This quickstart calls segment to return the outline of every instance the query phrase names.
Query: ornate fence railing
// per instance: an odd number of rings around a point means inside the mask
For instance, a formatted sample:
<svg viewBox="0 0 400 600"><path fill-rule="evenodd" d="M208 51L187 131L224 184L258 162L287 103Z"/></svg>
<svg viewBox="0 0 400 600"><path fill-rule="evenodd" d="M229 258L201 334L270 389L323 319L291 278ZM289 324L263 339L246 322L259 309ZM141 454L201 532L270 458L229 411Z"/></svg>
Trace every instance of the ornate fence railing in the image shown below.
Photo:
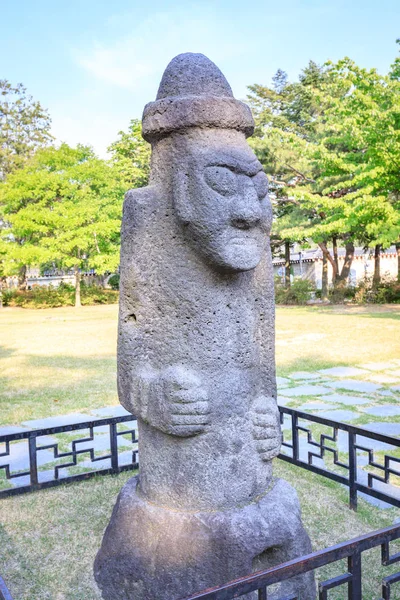
<svg viewBox="0 0 400 600"><path fill-rule="evenodd" d="M66 482L83 480L93 476L117 473L139 467L137 426L134 416L128 415L35 430L27 430L0 436L0 498L53 486ZM333 480L348 487L351 508L357 508L357 498L360 493L400 508L400 489L395 478L400 477L400 439L280 406L283 437L280 459ZM347 572L319 583L319 600L327 600L329 589L347 585L347 599L361 600L361 554L371 548L381 546L382 565L388 566L400 561L400 553L390 556L388 543L400 538L400 525L396 525L314 553L193 596L189 600L230 600L252 592L257 593L259 600L268 600L267 587L292 577L344 559L348 561ZM382 600L391 600L391 586L400 580L400 571L382 579ZM10 593L0 576L0 600L12 600ZM297 600L285 597L280 600Z"/></svg>
<svg viewBox="0 0 400 600"><path fill-rule="evenodd" d="M131 414L36 430L28 430L0 436L0 498L53 486L66 482L83 480L96 475L116 473L130 469L137 469L139 465L136 420ZM349 488L350 507L356 510L359 493L400 508L400 478L400 439L281 406L280 408L283 434L283 443L280 459L338 482Z"/></svg>
<svg viewBox="0 0 400 600"><path fill-rule="evenodd" d="M98 475L110 474L138 468L138 456L136 419L130 415L95 419L84 422L35 430L29 430L0 436L0 487L0 498L58 485L65 482L78 481ZM4 488L7 483L13 486Z"/></svg>
<svg viewBox="0 0 400 600"><path fill-rule="evenodd" d="M318 586L318 600L328 600L328 590L342 586L340 599L357 600L363 600L362 583L362 555L365 551L381 546L381 564L386 567L400 562L400 552L390 556L389 543L400 538L400 525L382 529L290 561L271 568L267 570L251 574L221 586L205 590L184 600L230 600L257 591L258 600L268 600L268 587L291 578L339 561L347 558L347 569L344 573L320 582ZM387 576L382 579L382 600L392 600L391 589L393 584L400 581L400 571ZM298 595L282 597L278 600L298 600Z"/></svg>
<svg viewBox="0 0 400 600"><path fill-rule="evenodd" d="M400 476L400 439L371 431L344 423L338 422L285 407L280 407L283 436L282 450L279 458L335 481L349 487L349 505L356 511L358 495L360 493L400 508L400 486L396 478Z"/></svg>

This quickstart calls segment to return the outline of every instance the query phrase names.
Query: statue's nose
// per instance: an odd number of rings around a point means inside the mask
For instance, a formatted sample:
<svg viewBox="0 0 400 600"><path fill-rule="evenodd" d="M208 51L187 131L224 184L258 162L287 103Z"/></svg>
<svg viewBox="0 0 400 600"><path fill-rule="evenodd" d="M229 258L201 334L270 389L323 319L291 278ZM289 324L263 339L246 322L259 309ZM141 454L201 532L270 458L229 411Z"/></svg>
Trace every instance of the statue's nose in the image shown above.
<svg viewBox="0 0 400 600"><path fill-rule="evenodd" d="M253 185L247 186L243 193L236 201L232 211L231 221L234 226L241 229L249 229L255 227L260 223L262 214L259 199Z"/></svg>

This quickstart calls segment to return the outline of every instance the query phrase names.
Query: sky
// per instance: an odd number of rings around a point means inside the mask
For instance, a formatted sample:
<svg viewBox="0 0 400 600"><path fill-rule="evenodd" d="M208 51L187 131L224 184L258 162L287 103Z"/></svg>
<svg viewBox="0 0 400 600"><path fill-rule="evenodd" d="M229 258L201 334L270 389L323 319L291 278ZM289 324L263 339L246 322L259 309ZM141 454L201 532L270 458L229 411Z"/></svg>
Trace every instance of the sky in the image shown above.
<svg viewBox="0 0 400 600"><path fill-rule="evenodd" d="M6 79L14 84L22 82L32 96L48 109L52 120L52 132L56 139L74 145L78 143L89 144L104 158L109 144L116 139L120 130L127 130L130 120L141 117L144 105L155 98L162 74L169 61L180 52L201 52L215 62L226 76L237 98L245 99L248 84L269 84L278 67L287 72L290 79L295 80L311 59L320 64L348 56L361 66L386 73L398 52L395 39L400 38L400 0L216 0L212 1L104 0L0 0L0 79Z"/></svg>

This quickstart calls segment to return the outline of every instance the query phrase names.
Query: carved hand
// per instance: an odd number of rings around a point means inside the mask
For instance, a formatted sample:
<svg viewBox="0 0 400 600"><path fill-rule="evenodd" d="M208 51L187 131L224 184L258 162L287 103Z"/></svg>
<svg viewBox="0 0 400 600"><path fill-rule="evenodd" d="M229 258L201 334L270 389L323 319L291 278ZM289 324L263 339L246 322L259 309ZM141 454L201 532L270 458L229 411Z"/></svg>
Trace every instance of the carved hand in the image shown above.
<svg viewBox="0 0 400 600"><path fill-rule="evenodd" d="M153 397L149 398L148 413L148 422L162 431L171 435L186 437L197 435L204 432L209 420L209 410L208 394L199 377L191 370L180 365L174 365L163 371L159 377L154 389L155 393Z"/></svg>
<svg viewBox="0 0 400 600"><path fill-rule="evenodd" d="M254 401L251 412L253 427L253 434L258 452L260 453L262 459L267 461L272 459L278 455L281 447L282 437L280 423L279 411L275 398L264 396L260 396Z"/></svg>

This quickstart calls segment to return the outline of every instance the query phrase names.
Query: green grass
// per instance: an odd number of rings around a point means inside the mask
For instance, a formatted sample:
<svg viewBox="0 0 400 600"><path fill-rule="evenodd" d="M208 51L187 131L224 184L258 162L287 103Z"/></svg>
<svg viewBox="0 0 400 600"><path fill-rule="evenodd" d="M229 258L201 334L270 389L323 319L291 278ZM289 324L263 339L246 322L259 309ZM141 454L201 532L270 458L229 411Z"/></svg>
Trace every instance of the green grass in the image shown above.
<svg viewBox="0 0 400 600"><path fill-rule="evenodd" d="M75 412L85 412L90 409L118 403L116 387L116 324L118 307L114 305L105 305L78 309L67 308L36 310L7 308L0 310L0 424L18 424L25 420Z"/></svg>
<svg viewBox="0 0 400 600"><path fill-rule="evenodd" d="M117 305L101 305L76 309L68 307L64 308L37 310L7 308L0 310L0 424L18 424L25 420L92 409L118 403L116 387L116 365ZM276 332L276 354L278 374L285 375L297 370L312 370L339 365L351 365L400 357L400 306L349 307L338 306L334 307L281 307L277 309Z"/></svg>
<svg viewBox="0 0 400 600"><path fill-rule="evenodd" d="M42 310L4 309L0 311L0 424L16 424L28 419L91 409L117 403L115 350L117 306L107 306ZM119 490L130 475L125 473L115 477L99 477L93 480L67 485L0 501L0 572L7 581L16 600L101 600L92 576L93 560ZM277 365L280 376L296 371L391 360L400 357L400 307L374 307L278 308L277 313ZM275 471L294 485L299 493L304 521L316 550L390 524L400 516L399 509L380 510L361 500L358 513L352 513L347 507L348 491L335 483L276 460ZM380 598L379 578L395 569L382 569L377 551L367 553L364 560L365 600ZM319 576L330 577L338 573L338 566L325 568ZM344 591L331 590L329 600L344 600ZM392 595L394 600L400 600L398 592Z"/></svg>
<svg viewBox="0 0 400 600"><path fill-rule="evenodd" d="M0 502L0 522L1 572L16 600L101 600L92 575L92 567L95 555L100 545L103 531L108 522L119 490L131 475L125 473L118 476L100 477L95 479L29 494L16 498L5 499ZM376 529L391 525L394 519L400 517L400 509L379 510L361 500L358 514L347 509L347 491L333 482L302 470L300 478L298 468L275 460L275 474L286 479L297 489L302 507L304 523L311 537L314 551ZM396 567L380 568L379 553L370 551L364 555L364 600L375 600L379 597L379 582L382 577L395 571ZM324 580L345 571L345 566L335 564L320 570L317 575ZM343 590L330 592L329 600L344 600L345 594ZM393 600L399 600L400 596L394 593Z"/></svg>
<svg viewBox="0 0 400 600"><path fill-rule="evenodd" d="M276 320L276 358L278 374L284 376L299 370L312 371L337 366L351 366L363 363L384 361L400 358L400 306L394 305L360 307L352 306L312 307L281 307L277 309Z"/></svg>

